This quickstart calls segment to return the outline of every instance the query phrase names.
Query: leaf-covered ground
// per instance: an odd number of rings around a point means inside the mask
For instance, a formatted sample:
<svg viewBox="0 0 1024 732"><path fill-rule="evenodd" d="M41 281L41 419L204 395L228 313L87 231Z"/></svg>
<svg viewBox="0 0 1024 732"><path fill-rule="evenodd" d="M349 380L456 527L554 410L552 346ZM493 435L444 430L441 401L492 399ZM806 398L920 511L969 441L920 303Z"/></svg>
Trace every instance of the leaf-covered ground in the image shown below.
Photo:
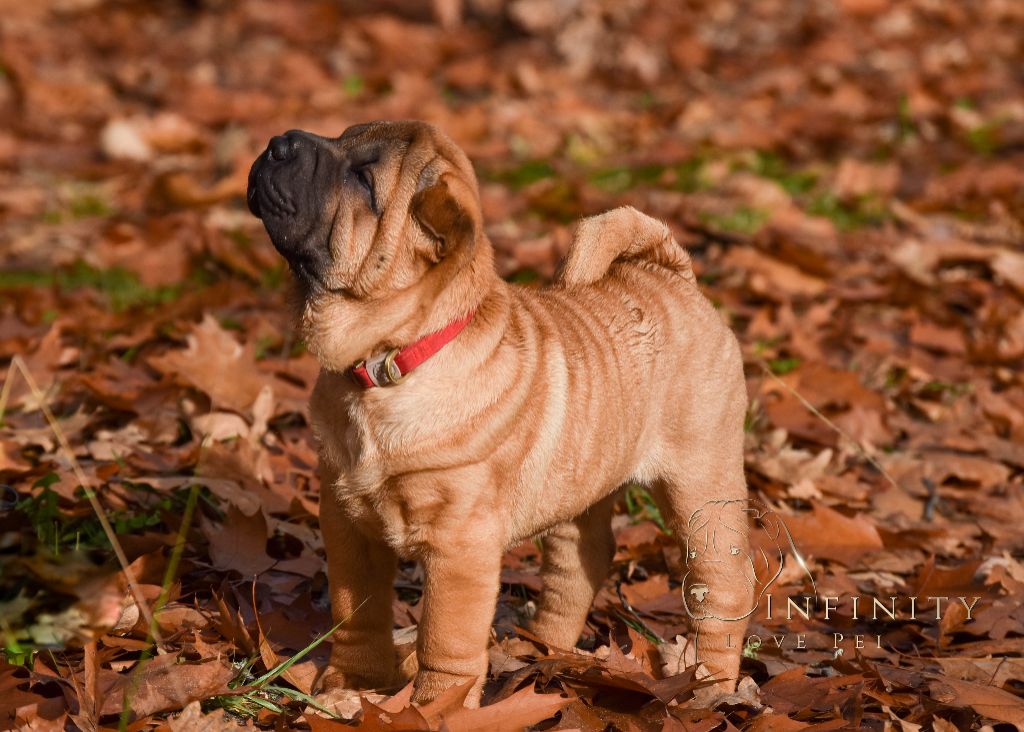
<svg viewBox="0 0 1024 732"><path fill-rule="evenodd" d="M362 728L703 730L964 729L1024 725L1024 212L1024 4L1013 0L777 0L475 0L464 2L351 2L42 0L3 4L0 25L0 359L20 358L39 390L8 372L0 437L0 726L33 729L343 728L316 713L307 695L327 647L299 653L329 629L313 440L304 409L318 367L290 333L286 301L288 273L243 202L248 165L272 134L296 127L334 136L350 124L376 118L423 118L443 126L477 163L487 224L502 274L531 286L549 277L578 217L628 202L667 221L691 252L703 286L741 337L749 375L747 466L751 492L785 518L821 596L839 597L837 614L787 620L778 603L813 589L792 561L774 589L776 615L754 614L740 693L710 709L692 701L695 682L679 665L686 625L678 584L682 559L643 491L633 489L617 514L618 561L590 616L585 654L544 648L516 655L494 645L485 709L461 712L458 691L425 709L407 708L408 689L366 699L357 715ZM528 542L506 556L495 639L526 623L539 589L537 547ZM415 565L403 565L393 602L401 648L412 648L422 577ZM852 597L901 598L898 619L851 618ZM108 516L136 584L131 588L91 502ZM938 621L930 597L948 598ZM904 603L922 598L914 619Z"/></svg>

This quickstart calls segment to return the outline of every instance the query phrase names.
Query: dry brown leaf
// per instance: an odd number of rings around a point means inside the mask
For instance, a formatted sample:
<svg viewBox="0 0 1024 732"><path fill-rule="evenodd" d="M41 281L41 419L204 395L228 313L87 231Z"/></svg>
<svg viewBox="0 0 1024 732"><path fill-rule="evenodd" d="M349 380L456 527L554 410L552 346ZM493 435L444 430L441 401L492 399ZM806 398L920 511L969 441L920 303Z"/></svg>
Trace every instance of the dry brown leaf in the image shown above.
<svg viewBox="0 0 1024 732"><path fill-rule="evenodd" d="M929 689L937 700L950 705L960 707L970 707L983 716L1020 727L1024 726L1024 700L1001 689L947 677L933 679L929 684Z"/></svg>
<svg viewBox="0 0 1024 732"><path fill-rule="evenodd" d="M116 674L112 682L100 689L101 714L117 714L122 710L124 694L131 690L130 707L136 719L160 712L178 709L193 701L201 701L214 695L228 692L227 683L235 677L236 672L225 659L213 660L198 664L180 663L177 654L165 654L144 662L140 673ZM132 679L138 682L133 689Z"/></svg>
<svg viewBox="0 0 1024 732"><path fill-rule="evenodd" d="M271 567L275 560L266 554L266 545L268 534L267 521L261 510L248 517L233 505L228 507L224 522L219 524L203 519L202 528L210 543L210 556L214 566L223 570L234 570L246 577L257 575Z"/></svg>
<svg viewBox="0 0 1024 732"><path fill-rule="evenodd" d="M804 273L797 268L747 247L736 247L731 249L723 260L725 266L748 272L750 277L749 287L756 292L776 300L781 296L811 298L825 292L826 286L823 280Z"/></svg>
<svg viewBox="0 0 1024 732"><path fill-rule="evenodd" d="M811 512L781 517L789 529L798 550L806 557L832 559L848 564L864 554L883 548L883 542L874 524L864 515L848 517L821 503L813 503Z"/></svg>
<svg viewBox="0 0 1024 732"><path fill-rule="evenodd" d="M1008 657L996 658L960 658L953 657L934 659L950 677L1002 689L1008 681L1024 681L1024 659Z"/></svg>
<svg viewBox="0 0 1024 732"><path fill-rule="evenodd" d="M163 355L150 357L149 363L157 370L196 388L208 395L215 406L222 406L244 414L248 413L264 385L270 381L256 367L255 350L252 345L242 345L210 315L206 315L187 337L187 347L183 350L169 351Z"/></svg>
<svg viewBox="0 0 1024 732"><path fill-rule="evenodd" d="M494 732L518 732L524 728L538 723L553 716L572 701L571 697L563 697L557 694L537 694L532 686L523 689L509 697L496 703L476 709L458 709L442 714L444 725L452 732L472 732L485 729Z"/></svg>
<svg viewBox="0 0 1024 732"><path fill-rule="evenodd" d="M209 713L203 713L199 701L191 701L182 711L179 715L169 718L167 722L171 732L237 732L238 724L236 720L227 714L224 709L215 709Z"/></svg>

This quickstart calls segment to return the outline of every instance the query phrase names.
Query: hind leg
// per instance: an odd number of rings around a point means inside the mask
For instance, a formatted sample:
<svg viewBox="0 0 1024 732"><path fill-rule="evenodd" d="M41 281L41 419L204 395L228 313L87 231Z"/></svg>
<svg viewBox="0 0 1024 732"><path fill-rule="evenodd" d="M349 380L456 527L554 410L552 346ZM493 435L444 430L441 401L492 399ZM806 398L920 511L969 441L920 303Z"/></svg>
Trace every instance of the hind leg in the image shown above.
<svg viewBox="0 0 1024 732"><path fill-rule="evenodd" d="M749 617L754 608L754 577L748 549L747 489L743 472L741 447L737 444L732 454L723 454L724 443L719 442L704 449L693 447L675 460L672 473L655 483L655 494L663 508L666 521L682 549L687 570L683 580L683 600L692 624L698 660L714 679L722 679L719 690L732 691L738 678L741 652Z"/></svg>
<svg viewBox="0 0 1024 732"><path fill-rule="evenodd" d="M542 574L544 586L532 629L541 639L560 648L570 649L575 646L582 631L593 600L601 585L607 578L615 548L614 538L611 528L611 517L615 495L603 500L574 520L554 527L542 539Z"/></svg>

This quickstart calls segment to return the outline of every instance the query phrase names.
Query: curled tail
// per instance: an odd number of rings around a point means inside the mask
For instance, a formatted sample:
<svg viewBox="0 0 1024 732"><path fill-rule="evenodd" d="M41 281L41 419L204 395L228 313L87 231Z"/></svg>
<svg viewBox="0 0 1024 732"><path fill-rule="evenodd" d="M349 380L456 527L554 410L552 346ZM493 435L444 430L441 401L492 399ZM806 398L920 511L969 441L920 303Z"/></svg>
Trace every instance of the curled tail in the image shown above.
<svg viewBox="0 0 1024 732"><path fill-rule="evenodd" d="M555 279L556 283L567 287L591 284L603 278L614 261L647 261L677 272L684 280L697 284L689 255L684 248L675 241L667 225L642 213L629 205L581 220L577 227L567 255Z"/></svg>

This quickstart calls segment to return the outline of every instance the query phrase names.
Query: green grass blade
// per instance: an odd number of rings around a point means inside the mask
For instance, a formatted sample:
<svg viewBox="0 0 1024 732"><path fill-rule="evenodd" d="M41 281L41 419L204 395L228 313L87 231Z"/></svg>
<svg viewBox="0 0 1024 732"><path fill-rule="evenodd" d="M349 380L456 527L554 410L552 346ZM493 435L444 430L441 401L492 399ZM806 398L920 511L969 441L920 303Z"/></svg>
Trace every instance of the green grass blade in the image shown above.
<svg viewBox="0 0 1024 732"><path fill-rule="evenodd" d="M348 617L344 618L304 648L291 657L280 663L272 669L252 682L252 686L260 688L275 679L304 657L338 629L342 625L350 619L369 600L368 596Z"/></svg>
<svg viewBox="0 0 1024 732"><path fill-rule="evenodd" d="M297 701L301 701L310 706L334 719L344 719L320 704L311 696L300 691L290 688L275 686L270 687L265 687L266 689L289 697Z"/></svg>

